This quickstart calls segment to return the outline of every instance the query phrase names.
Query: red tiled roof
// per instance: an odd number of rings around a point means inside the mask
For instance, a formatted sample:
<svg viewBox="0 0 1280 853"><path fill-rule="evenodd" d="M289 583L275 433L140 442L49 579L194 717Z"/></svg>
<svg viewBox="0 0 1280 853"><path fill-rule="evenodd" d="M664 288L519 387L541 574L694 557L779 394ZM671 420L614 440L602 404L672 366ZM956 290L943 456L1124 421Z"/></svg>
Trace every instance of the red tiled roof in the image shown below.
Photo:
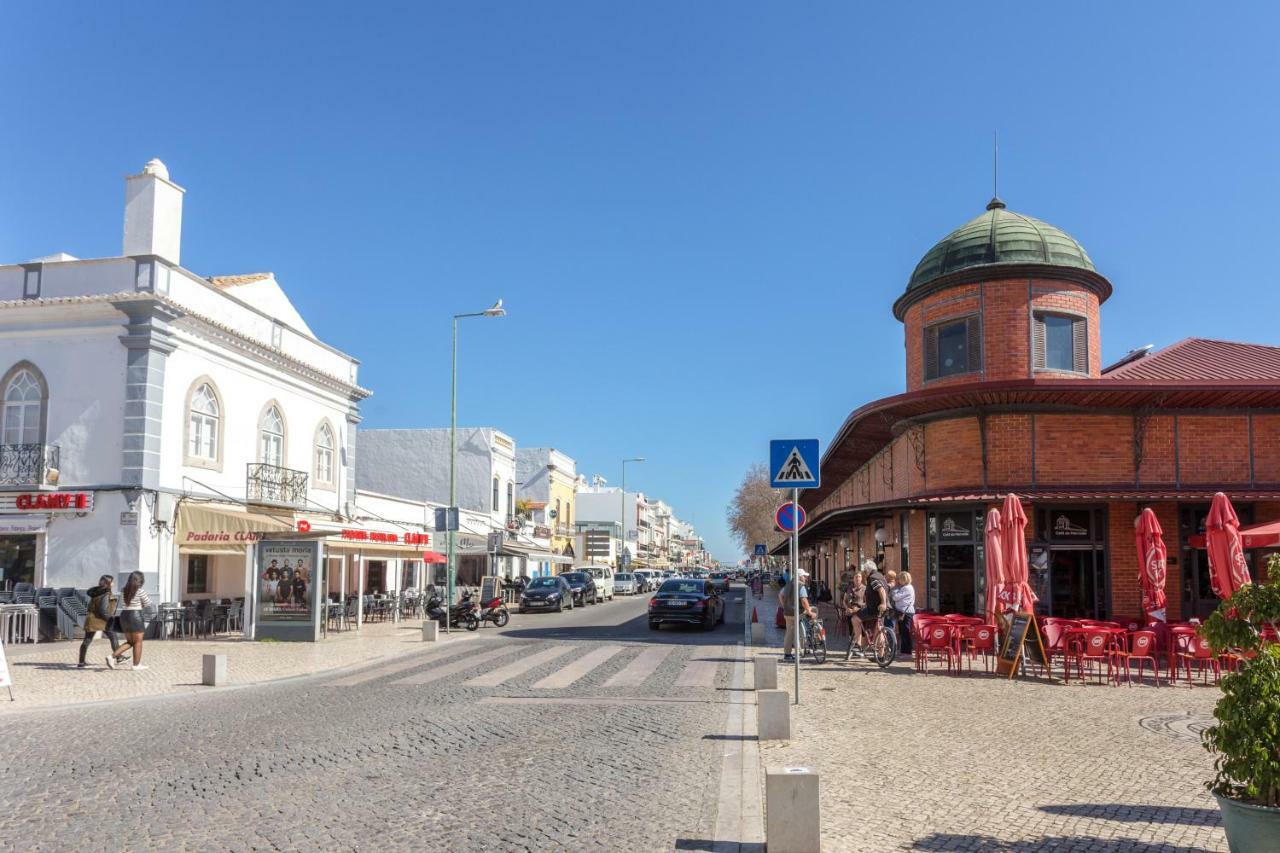
<svg viewBox="0 0 1280 853"><path fill-rule="evenodd" d="M1104 375L1104 379L1169 381L1174 380L1198 381L1233 380L1271 380L1280 382L1280 347L1197 338L1187 338L1150 355L1122 365Z"/></svg>

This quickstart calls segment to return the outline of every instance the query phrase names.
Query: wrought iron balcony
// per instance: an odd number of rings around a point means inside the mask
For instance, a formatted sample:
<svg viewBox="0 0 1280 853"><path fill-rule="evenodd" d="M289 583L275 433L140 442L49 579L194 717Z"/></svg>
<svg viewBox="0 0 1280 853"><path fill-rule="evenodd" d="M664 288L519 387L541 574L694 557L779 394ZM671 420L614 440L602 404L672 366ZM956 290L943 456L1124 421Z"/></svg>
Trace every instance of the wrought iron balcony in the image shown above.
<svg viewBox="0 0 1280 853"><path fill-rule="evenodd" d="M56 485L60 463L60 449L58 445L36 444L0 444L0 485L11 486L35 486Z"/></svg>
<svg viewBox="0 0 1280 853"><path fill-rule="evenodd" d="M261 463L248 463L247 468L246 495L248 501L252 503L301 508L307 506L307 493L309 476L307 472Z"/></svg>

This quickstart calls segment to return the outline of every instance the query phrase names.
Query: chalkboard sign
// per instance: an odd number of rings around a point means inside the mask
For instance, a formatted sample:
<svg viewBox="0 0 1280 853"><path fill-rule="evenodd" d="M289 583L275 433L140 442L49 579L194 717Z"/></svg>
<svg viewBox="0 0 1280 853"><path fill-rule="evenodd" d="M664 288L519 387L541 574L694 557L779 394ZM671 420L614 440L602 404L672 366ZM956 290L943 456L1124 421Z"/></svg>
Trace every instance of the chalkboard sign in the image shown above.
<svg viewBox="0 0 1280 853"><path fill-rule="evenodd" d="M1018 670L1020 661L1025 658L1048 669L1048 663L1034 614L1029 612L1019 612L1012 615L997 661L997 672L1011 678Z"/></svg>
<svg viewBox="0 0 1280 853"><path fill-rule="evenodd" d="M500 596L500 589L499 578L495 576L484 576L481 583L480 602L482 604Z"/></svg>

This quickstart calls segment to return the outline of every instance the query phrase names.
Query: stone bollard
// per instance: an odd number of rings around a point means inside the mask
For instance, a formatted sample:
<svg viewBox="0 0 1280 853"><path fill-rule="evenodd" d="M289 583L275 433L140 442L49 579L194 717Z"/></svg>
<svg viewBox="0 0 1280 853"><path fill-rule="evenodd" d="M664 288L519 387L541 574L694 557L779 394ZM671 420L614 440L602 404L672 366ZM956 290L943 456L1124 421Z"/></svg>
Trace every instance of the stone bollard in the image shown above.
<svg viewBox="0 0 1280 853"><path fill-rule="evenodd" d="M778 686L777 668L778 658L771 656L758 656L753 659L754 667L754 681L756 690L776 690Z"/></svg>
<svg viewBox="0 0 1280 853"><path fill-rule="evenodd" d="M425 642L434 642L438 640L439 624L433 620L429 620L422 623L422 640Z"/></svg>
<svg viewBox="0 0 1280 853"><path fill-rule="evenodd" d="M202 661L202 684L208 686L223 686L227 681L227 664L225 654L204 654Z"/></svg>
<svg viewBox="0 0 1280 853"><path fill-rule="evenodd" d="M807 768L793 767L766 770L766 846L769 853L821 853L819 790L819 774Z"/></svg>
<svg viewBox="0 0 1280 853"><path fill-rule="evenodd" d="M759 740L791 740L790 699L789 695L785 690L766 689L757 691L757 731Z"/></svg>
<svg viewBox="0 0 1280 853"><path fill-rule="evenodd" d="M765 625L760 622L753 622L750 626L750 635L752 645L763 645L765 641Z"/></svg>

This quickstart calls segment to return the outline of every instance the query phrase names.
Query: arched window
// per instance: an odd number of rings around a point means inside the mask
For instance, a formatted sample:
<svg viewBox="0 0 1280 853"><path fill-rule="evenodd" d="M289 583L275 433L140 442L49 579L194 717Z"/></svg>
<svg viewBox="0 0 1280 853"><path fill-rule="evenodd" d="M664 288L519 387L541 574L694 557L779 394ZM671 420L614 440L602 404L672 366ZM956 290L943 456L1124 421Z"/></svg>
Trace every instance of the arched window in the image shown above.
<svg viewBox="0 0 1280 853"><path fill-rule="evenodd" d="M259 426L260 432L260 457L262 463L279 467L283 467L285 434L284 419L278 407L273 404L265 409L261 417Z"/></svg>
<svg viewBox="0 0 1280 853"><path fill-rule="evenodd" d="M3 444L43 444L42 413L44 398L44 386L32 369L22 367L17 370L5 385L3 407Z"/></svg>
<svg viewBox="0 0 1280 853"><path fill-rule="evenodd" d="M210 462L216 462L218 458L221 412L216 393L210 383L201 383L192 394L189 409L188 438L188 458Z"/></svg>
<svg viewBox="0 0 1280 853"><path fill-rule="evenodd" d="M565 523L564 519L561 518L561 500L557 497L555 507L555 525L561 525Z"/></svg>
<svg viewBox="0 0 1280 853"><path fill-rule="evenodd" d="M333 430L328 422L322 422L317 431L315 443L314 476L318 484L331 486L334 482L334 458L336 441Z"/></svg>

